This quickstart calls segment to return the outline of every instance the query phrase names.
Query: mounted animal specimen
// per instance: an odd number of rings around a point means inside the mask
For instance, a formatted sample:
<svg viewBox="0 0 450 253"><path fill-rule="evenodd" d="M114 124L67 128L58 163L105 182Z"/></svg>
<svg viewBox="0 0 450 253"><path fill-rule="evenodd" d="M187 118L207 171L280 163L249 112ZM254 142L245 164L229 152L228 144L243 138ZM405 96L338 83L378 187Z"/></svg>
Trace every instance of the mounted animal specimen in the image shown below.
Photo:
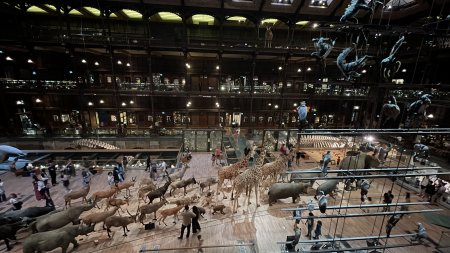
<svg viewBox="0 0 450 253"><path fill-rule="evenodd" d="M166 218L170 216L174 216L174 220L173 223L176 224L177 219L178 221L178 216L177 216L179 211L184 208L184 205L180 205L178 206L162 210L160 213L161 215L159 219L158 218L159 224L162 222L167 226L168 225L164 222Z"/></svg>
<svg viewBox="0 0 450 253"><path fill-rule="evenodd" d="M96 204L99 200L107 198L110 198L118 192L119 190L117 186L112 186L111 189L104 191L98 191L93 193L89 199L89 201L94 201L94 204ZM98 205L97 208L99 208Z"/></svg>
<svg viewBox="0 0 450 253"><path fill-rule="evenodd" d="M149 200L150 203L152 203L154 199L159 198L160 198L160 202L161 201L168 189L172 181L171 181L170 177L167 177L167 179L168 181L161 187L155 190L148 193L147 196Z"/></svg>
<svg viewBox="0 0 450 253"><path fill-rule="evenodd" d="M193 196L180 198L170 202L170 204L176 204L177 206L182 205L182 206L189 205L193 203L196 203L199 197L196 195Z"/></svg>
<svg viewBox="0 0 450 253"><path fill-rule="evenodd" d="M352 50L351 48L345 48L339 55L337 58L337 65L340 70L344 76L345 80L350 81L361 76L361 75L362 74L358 72L365 66L365 63L369 56L366 55L358 59L357 57L353 62L351 62L347 63L346 59L349 54Z"/></svg>
<svg viewBox="0 0 450 253"><path fill-rule="evenodd" d="M126 232L127 232L131 231L127 228L128 225L136 222L136 219L139 214L138 211L135 215L131 215L127 209L127 213L130 215L127 217L115 216L111 216L107 218L106 218L104 223L107 229L108 237L111 238L110 233L111 232L110 228L113 227L122 227L124 232L123 236L127 236Z"/></svg>
<svg viewBox="0 0 450 253"><path fill-rule="evenodd" d="M294 203L301 193L302 193L306 194L307 192L308 187L310 186L309 183L274 183L270 188L268 193L269 197L269 206L271 206L276 200L281 199L292 197L293 203Z"/></svg>
<svg viewBox="0 0 450 253"><path fill-rule="evenodd" d="M125 205L125 204L129 206L129 200L128 198L122 199L112 198L107 200L107 205L105 210L109 210L109 208L110 206L117 207L121 210L123 211L121 207L121 205Z"/></svg>
<svg viewBox="0 0 450 253"><path fill-rule="evenodd" d="M183 168L180 171L176 172L173 173L169 175L170 178L172 182L176 181L177 179L182 180L182 179L184 176L188 168L190 168L186 163Z"/></svg>
<svg viewBox="0 0 450 253"><path fill-rule="evenodd" d="M186 194L186 187L192 184L197 184L197 183L194 177L191 178L186 180L182 180L171 184L171 189L169 193L171 197L172 196L172 192L179 188L184 188L184 197Z"/></svg>
<svg viewBox="0 0 450 253"><path fill-rule="evenodd" d="M208 190L210 190L210 186L217 183L217 180L215 178L209 177L211 178L207 178L203 183L202 181L199 185L201 190L202 193L204 189L204 188L208 187Z"/></svg>
<svg viewBox="0 0 450 253"><path fill-rule="evenodd" d="M426 113L426 109L431 105L431 101L432 95L428 94L425 94L420 97L420 99L414 102L408 107L408 111L407 115L408 115L405 125L405 127L420 127L427 117Z"/></svg>
<svg viewBox="0 0 450 253"><path fill-rule="evenodd" d="M142 187L138 190L138 195L139 203L142 199L145 203L145 198L148 192L152 191L156 189L156 186L153 184L150 184L146 185Z"/></svg>
<svg viewBox="0 0 450 253"><path fill-rule="evenodd" d="M379 128L383 128L389 126L387 125L393 125L395 122L400 113L400 108L397 104L396 98L392 95L391 96L390 94L388 103L384 104L381 111L380 116L379 124ZM387 123L392 122L391 124Z"/></svg>
<svg viewBox="0 0 450 253"><path fill-rule="evenodd" d="M7 250L8 251L10 251L12 248L9 243L9 239L12 240L17 240L16 235L17 231L27 226L28 225L24 222L20 221L15 223L2 225L0 227L0 240L3 240L5 243Z"/></svg>
<svg viewBox="0 0 450 253"><path fill-rule="evenodd" d="M321 64L323 70L325 70L326 64L326 59L332 50L336 41L337 40L332 40L329 38L319 37L321 38L315 38L312 40L314 43L314 47L316 51L310 55L314 57L320 62L320 66Z"/></svg>
<svg viewBox="0 0 450 253"><path fill-rule="evenodd" d="M381 61L381 74L384 80L386 81L390 81L393 76L397 73L401 66L401 62L396 58L396 54L403 44L406 44L405 39L406 38L402 35L392 48L389 55Z"/></svg>
<svg viewBox="0 0 450 253"><path fill-rule="evenodd" d="M278 174L279 175L284 171L287 169L287 161L291 159L295 154L296 153L292 152L290 154L286 155L281 155L276 158L276 160L269 163L264 164L261 168L262 174L262 182L263 180L264 182L267 177L272 177L273 182L277 181Z"/></svg>
<svg viewBox="0 0 450 253"><path fill-rule="evenodd" d="M371 13L373 12L376 6L376 4L380 4L382 5L383 3L379 1L370 0L367 4L365 0L351 0L350 4L349 4L344 13L340 19L340 22L346 22L352 19L353 19L357 24L359 20L354 17L359 10L365 10Z"/></svg>
<svg viewBox="0 0 450 253"><path fill-rule="evenodd" d="M85 224L90 225L94 224L94 225L100 222L103 222L103 229L106 229L104 223L106 219L107 218L114 215L117 211L120 208L116 206L112 210L108 211L101 212L97 213L92 213L81 218L82 222Z"/></svg>
<svg viewBox="0 0 450 253"><path fill-rule="evenodd" d="M140 221L143 225L147 214L155 213L154 214L154 219L156 219L156 214L157 210L158 210L167 203L168 203L166 199L161 199L163 200L159 202L154 204L149 204L141 206L138 209L139 214L140 212L139 219L139 223Z"/></svg>
<svg viewBox="0 0 450 253"><path fill-rule="evenodd" d="M236 163L228 166L221 167L218 171L218 176L217 195L221 194L219 190L222 190L223 198L225 199L227 198L222 188L223 181L227 179L231 181L237 177L240 173L240 170L247 167L248 165L248 161L252 152L249 152L243 159Z"/></svg>
<svg viewBox="0 0 450 253"><path fill-rule="evenodd" d="M65 205L66 209L68 204L70 207L71 205L71 201L80 198L82 198L82 203L85 202L87 202L86 196L87 196L90 190L90 184L87 184L87 186L77 191L73 191L64 195Z"/></svg>
<svg viewBox="0 0 450 253"><path fill-rule="evenodd" d="M54 230L46 232L42 232L28 236L25 240L23 244L23 253L30 253L47 251L51 251L57 248L62 247L62 253L66 253L69 245L71 242L74 246L74 248L78 246L78 244L75 238L80 235L85 235L89 233L94 231L94 226L78 225L70 225L72 226L67 226Z"/></svg>
<svg viewBox="0 0 450 253"><path fill-rule="evenodd" d="M134 187L136 181L136 177L132 178L132 181L127 182L123 183L119 183L117 186L119 190L120 191L126 189L126 195L129 196L130 194L130 189L128 188L133 187Z"/></svg>

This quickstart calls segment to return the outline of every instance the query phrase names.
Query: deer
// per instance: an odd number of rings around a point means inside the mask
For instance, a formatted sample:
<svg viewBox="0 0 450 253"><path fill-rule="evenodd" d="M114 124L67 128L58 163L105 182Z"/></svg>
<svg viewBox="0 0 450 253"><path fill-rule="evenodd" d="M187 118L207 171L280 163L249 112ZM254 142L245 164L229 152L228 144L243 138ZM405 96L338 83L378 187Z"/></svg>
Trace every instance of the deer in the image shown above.
<svg viewBox="0 0 450 253"><path fill-rule="evenodd" d="M92 213L82 218L81 219L83 223L88 225L95 224L101 222L103 222L103 229L107 229L105 227L105 222L106 218L107 218L114 215L120 207L116 206L110 211L106 211L97 213Z"/></svg>
<svg viewBox="0 0 450 253"><path fill-rule="evenodd" d="M151 204L153 200L157 198L160 198L160 202L161 201L170 185L172 181L171 181L170 177L167 177L168 181L161 187L147 194L147 196L149 199L149 200ZM166 173L167 175L167 172Z"/></svg>
<svg viewBox="0 0 450 253"><path fill-rule="evenodd" d="M98 201L105 198L109 198L111 197L119 191L118 187L116 186L111 186L113 187L109 190L103 191L98 191L93 193L89 199L89 201L92 201L92 199L94 200L96 207L100 209L97 204L97 200Z"/></svg>
<svg viewBox="0 0 450 253"><path fill-rule="evenodd" d="M178 206L162 210L160 213L161 215L159 219L158 218L159 222L160 225L162 221L166 226L168 225L164 222L166 218L173 215L174 216L174 220L173 223L176 224L177 219L178 221L178 216L177 216L179 211L183 208L184 208L184 205L178 205Z"/></svg>
<svg viewBox="0 0 450 253"><path fill-rule="evenodd" d="M111 216L106 218L104 224L106 227L109 239L110 238L111 238L110 234L111 230L109 229L112 227L123 227L124 232L123 236L127 236L126 232L127 232L131 231L127 228L128 225L136 222L136 219L139 214L138 210L135 215L131 215L127 209L127 213L130 215L127 217L115 216Z"/></svg>
<svg viewBox="0 0 450 253"><path fill-rule="evenodd" d="M178 199L175 200L170 202L170 204L176 204L178 206L182 206L189 205L195 202L197 202L199 197L196 195L195 195L191 197L186 197Z"/></svg>
<svg viewBox="0 0 450 253"><path fill-rule="evenodd" d="M169 202L167 200L163 198L160 202L154 204L150 204L144 205L137 209L140 214L139 217L139 221L143 224L144 224L143 222L146 217L147 213L148 214L154 213L155 218L154 218L156 221L156 212L164 205Z"/></svg>
<svg viewBox="0 0 450 253"><path fill-rule="evenodd" d="M112 198L113 199L108 199L106 209L104 210L108 210L110 206L118 207L122 212L124 212L123 211L120 206L123 205L127 204L129 207L129 198L122 199Z"/></svg>
<svg viewBox="0 0 450 253"><path fill-rule="evenodd" d="M186 187L192 184L196 184L197 183L194 177L191 178L186 180L182 180L171 184L171 189L169 193L171 197L172 196L172 192L179 188L184 188L184 197L186 194Z"/></svg>
<svg viewBox="0 0 450 253"><path fill-rule="evenodd" d="M204 188L208 187L208 190L210 190L210 186L217 183L217 180L215 178L209 177L211 178L207 178L204 182L202 182L198 185L200 185L200 192L203 192Z"/></svg>
<svg viewBox="0 0 450 253"><path fill-rule="evenodd" d="M156 186L153 184L149 184L147 185L146 185L142 187L138 190L139 201L139 203L141 199L145 201L145 197L147 193L156 189Z"/></svg>
<svg viewBox="0 0 450 253"><path fill-rule="evenodd" d="M129 188L132 187L134 187L136 181L136 177L132 178L132 181L131 181L119 184L117 186L119 190L120 191L124 189L126 190L126 194L128 197L131 193Z"/></svg>
<svg viewBox="0 0 450 253"><path fill-rule="evenodd" d="M176 181L178 179L182 180L183 176L184 176L187 169L190 168L187 164L180 170L181 171L175 172L173 173L169 175L169 176L172 181Z"/></svg>
<svg viewBox="0 0 450 253"><path fill-rule="evenodd" d="M89 184L84 188L82 189L77 191L73 191L64 195L65 204L65 208L67 208L67 205L71 206L71 201L80 198L82 198L82 203L87 201L86 197L90 190L90 186Z"/></svg>
<svg viewBox="0 0 450 253"><path fill-rule="evenodd" d="M154 185L153 180L150 178L143 178L140 183L139 186L142 187L146 186L147 185Z"/></svg>

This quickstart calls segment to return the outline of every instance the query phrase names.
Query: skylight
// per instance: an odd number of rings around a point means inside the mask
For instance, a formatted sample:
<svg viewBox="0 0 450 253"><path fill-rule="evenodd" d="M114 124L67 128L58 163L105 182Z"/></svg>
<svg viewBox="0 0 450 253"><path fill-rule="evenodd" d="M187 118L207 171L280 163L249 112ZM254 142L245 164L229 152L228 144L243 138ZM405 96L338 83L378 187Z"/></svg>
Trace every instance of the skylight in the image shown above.
<svg viewBox="0 0 450 253"><path fill-rule="evenodd" d="M174 13L170 12L159 12L157 13L162 21L182 21L182 18L178 15Z"/></svg>
<svg viewBox="0 0 450 253"><path fill-rule="evenodd" d="M241 16L233 16L229 17L225 20L230 21L245 22L246 20L246 18Z"/></svg>
<svg viewBox="0 0 450 253"><path fill-rule="evenodd" d="M82 16L83 14L79 11L75 9L73 9L67 14L72 15Z"/></svg>
<svg viewBox="0 0 450 253"><path fill-rule="evenodd" d="M34 13L46 13L48 12L43 9L37 6L34 5L30 7L27 10L27 12Z"/></svg>
<svg viewBox="0 0 450 253"><path fill-rule="evenodd" d="M272 18L269 18L261 20L261 23L264 24L274 24L278 22L280 20Z"/></svg>
<svg viewBox="0 0 450 253"><path fill-rule="evenodd" d="M118 17L115 13L111 13L109 17L112 18L117 18Z"/></svg>
<svg viewBox="0 0 450 253"><path fill-rule="evenodd" d="M45 8L46 6L49 10L50 8L51 10L56 12L57 10L58 9L54 6L49 4L45 4Z"/></svg>
<svg viewBox="0 0 450 253"><path fill-rule="evenodd" d="M393 10L395 11L410 7L416 4L417 3L416 0L390 0L385 6L384 11L389 11Z"/></svg>
<svg viewBox="0 0 450 253"><path fill-rule="evenodd" d="M333 0L311 0L309 6L309 7L320 8L326 8L330 5Z"/></svg>
<svg viewBox="0 0 450 253"><path fill-rule="evenodd" d="M133 10L127 9L123 9L122 11L124 15L131 19L141 19L143 15L138 12Z"/></svg>
<svg viewBox="0 0 450 253"><path fill-rule="evenodd" d="M308 21L299 21L295 23L297 24L296 25L304 26L308 24L310 22Z"/></svg>
<svg viewBox="0 0 450 253"><path fill-rule="evenodd" d="M293 5L291 4L295 1L293 0L271 0L271 4L274 5Z"/></svg>
<svg viewBox="0 0 450 253"><path fill-rule="evenodd" d="M97 8L88 7L84 7L85 10L91 13L92 13L92 15L96 16L100 16L101 14L100 10L96 9Z"/></svg>
<svg viewBox="0 0 450 253"><path fill-rule="evenodd" d="M216 19L212 16L204 14L197 14L192 16L192 20L193 24L202 24L213 25L215 20Z"/></svg>

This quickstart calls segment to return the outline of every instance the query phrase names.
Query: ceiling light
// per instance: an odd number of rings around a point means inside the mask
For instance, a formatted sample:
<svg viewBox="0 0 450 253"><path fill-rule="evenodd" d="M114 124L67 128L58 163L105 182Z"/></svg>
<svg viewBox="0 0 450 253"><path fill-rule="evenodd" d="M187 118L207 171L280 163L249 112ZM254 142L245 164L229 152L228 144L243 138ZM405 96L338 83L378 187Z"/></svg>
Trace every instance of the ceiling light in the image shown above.
<svg viewBox="0 0 450 253"><path fill-rule="evenodd" d="M298 73L302 71L300 67L297 71Z"/></svg>
<svg viewBox="0 0 450 253"><path fill-rule="evenodd" d="M37 72L36 71L32 71L32 75L37 75Z"/></svg>
<svg viewBox="0 0 450 253"><path fill-rule="evenodd" d="M311 71L312 70L309 66L307 69L307 71Z"/></svg>
<svg viewBox="0 0 450 253"><path fill-rule="evenodd" d="M390 9L392 8L392 5L388 5L387 8Z"/></svg>
<svg viewBox="0 0 450 253"><path fill-rule="evenodd" d="M298 107L296 106L299 104L295 103L293 105L294 107Z"/></svg>
<svg viewBox="0 0 450 253"><path fill-rule="evenodd" d="M405 68L401 70L403 71L401 72L406 73L407 71L407 69Z"/></svg>
<svg viewBox="0 0 450 253"><path fill-rule="evenodd" d="M130 100L130 104L134 104L134 101L132 100Z"/></svg>
<svg viewBox="0 0 450 253"><path fill-rule="evenodd" d="M88 63L87 62L85 59L83 59L80 61L84 64Z"/></svg>
<svg viewBox="0 0 450 253"><path fill-rule="evenodd" d="M185 65L189 70L190 68L191 67L189 63L186 63Z"/></svg>
<svg viewBox="0 0 450 253"><path fill-rule="evenodd" d="M129 67L132 65L130 63L126 63L126 66Z"/></svg>
<svg viewBox="0 0 450 253"><path fill-rule="evenodd" d="M355 110L359 110L361 108L358 106L354 106L353 109Z"/></svg>
<svg viewBox="0 0 450 253"><path fill-rule="evenodd" d="M15 104L20 105L24 105L24 101L23 100L19 100L15 102L17 103Z"/></svg>
<svg viewBox="0 0 450 253"><path fill-rule="evenodd" d="M268 102L268 106L271 106L273 104L269 103Z"/></svg>
<svg viewBox="0 0 450 253"><path fill-rule="evenodd" d="M434 116L433 114L429 114L427 117L431 119L435 117Z"/></svg>
<svg viewBox="0 0 450 253"><path fill-rule="evenodd" d="M36 98L35 102L37 103L41 103L43 101L38 98Z"/></svg>
<svg viewBox="0 0 450 253"><path fill-rule="evenodd" d="M88 104L88 106L93 106L93 103L89 101Z"/></svg>
<svg viewBox="0 0 450 253"><path fill-rule="evenodd" d="M104 104L104 100L100 100L99 102L100 104Z"/></svg>
<svg viewBox="0 0 450 253"><path fill-rule="evenodd" d="M125 102L121 102L123 103L120 105L125 106L126 106L126 103Z"/></svg>
<svg viewBox="0 0 450 253"><path fill-rule="evenodd" d="M2 52L4 51L0 50L0 54L4 53Z"/></svg>
<svg viewBox="0 0 450 253"><path fill-rule="evenodd" d="M69 74L72 74L74 72L71 70L69 70Z"/></svg>
<svg viewBox="0 0 450 253"><path fill-rule="evenodd" d="M218 64L216 67L216 70L219 70L220 68L220 66Z"/></svg>
<svg viewBox="0 0 450 253"><path fill-rule="evenodd" d="M216 107L220 107L220 104L218 103L216 103Z"/></svg>
<svg viewBox="0 0 450 253"><path fill-rule="evenodd" d="M281 71L283 69L282 66L279 66L278 69L279 70Z"/></svg>
<svg viewBox="0 0 450 253"><path fill-rule="evenodd" d="M94 64L95 66L99 66L99 62L96 61Z"/></svg>
<svg viewBox="0 0 450 253"><path fill-rule="evenodd" d="M320 24L314 23L312 27L315 28L317 28L319 25Z"/></svg>
<svg viewBox="0 0 450 253"><path fill-rule="evenodd" d="M189 103L187 103L186 106L189 107L192 105Z"/></svg>
<svg viewBox="0 0 450 253"><path fill-rule="evenodd" d="M9 61L13 61L13 59L11 57L7 56L6 55L6 60Z"/></svg>
<svg viewBox="0 0 450 253"><path fill-rule="evenodd" d="M364 68L362 71L362 73L366 73L367 72Z"/></svg>
<svg viewBox="0 0 450 253"><path fill-rule="evenodd" d="M118 65L122 65L122 63L119 59L117 62Z"/></svg>
<svg viewBox="0 0 450 253"><path fill-rule="evenodd" d="M278 109L278 105L275 105L274 108L277 109Z"/></svg>
<svg viewBox="0 0 450 253"><path fill-rule="evenodd" d="M32 59L28 59L27 62L31 64L33 64L34 63Z"/></svg>

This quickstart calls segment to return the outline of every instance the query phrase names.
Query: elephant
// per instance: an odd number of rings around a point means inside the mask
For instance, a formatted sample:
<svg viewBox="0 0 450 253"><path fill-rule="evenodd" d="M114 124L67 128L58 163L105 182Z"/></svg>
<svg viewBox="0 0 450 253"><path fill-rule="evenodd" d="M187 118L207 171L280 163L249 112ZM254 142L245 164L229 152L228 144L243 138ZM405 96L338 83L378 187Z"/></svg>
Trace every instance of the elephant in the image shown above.
<svg viewBox="0 0 450 253"><path fill-rule="evenodd" d="M60 228L66 225L71 222L74 224L79 224L79 217L82 212L87 211L93 208L95 204L95 200L92 204L88 205L83 205L69 208L65 210L58 212L51 213L37 218L34 222L30 224L31 229L35 232L43 232Z"/></svg>
<svg viewBox="0 0 450 253"><path fill-rule="evenodd" d="M32 253L46 251L50 251L57 248L62 247L62 253L66 253L69 245L71 242L75 247L79 246L75 238L80 235L85 235L89 233L94 231L94 226L80 225L70 225L54 230L30 235L23 243L23 253Z"/></svg>
<svg viewBox="0 0 450 253"><path fill-rule="evenodd" d="M24 218L26 217L31 218L35 218L46 214L50 212L55 210L56 209L52 206L53 207L31 207L15 211L10 211L0 214L0 218Z"/></svg>

